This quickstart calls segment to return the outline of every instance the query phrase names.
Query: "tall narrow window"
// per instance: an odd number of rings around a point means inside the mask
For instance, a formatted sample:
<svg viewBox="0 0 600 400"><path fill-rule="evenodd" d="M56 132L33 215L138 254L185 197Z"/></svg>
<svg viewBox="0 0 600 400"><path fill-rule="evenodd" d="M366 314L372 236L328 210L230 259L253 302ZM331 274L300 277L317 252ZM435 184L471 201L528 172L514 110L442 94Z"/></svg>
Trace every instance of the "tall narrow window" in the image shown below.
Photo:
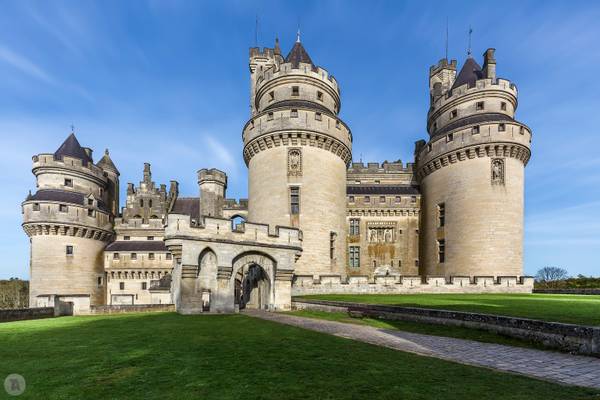
<svg viewBox="0 0 600 400"><path fill-rule="evenodd" d="M153 205L152 199L149 200L149 205L148 205L151 209Z"/></svg>
<svg viewBox="0 0 600 400"><path fill-rule="evenodd" d="M501 109L502 111L506 111L507 110L507 106L506 102L501 102Z"/></svg>
<svg viewBox="0 0 600 400"><path fill-rule="evenodd" d="M144 200L142 199L140 199L140 207L144 207Z"/></svg>
<svg viewBox="0 0 600 400"><path fill-rule="evenodd" d="M445 203L441 203L437 205L438 211L438 227L444 227L445 225Z"/></svg>
<svg viewBox="0 0 600 400"><path fill-rule="evenodd" d="M330 259L333 260L335 255L335 241L337 234L334 232L330 232Z"/></svg>
<svg viewBox="0 0 600 400"><path fill-rule="evenodd" d="M172 255L171 253L167 253L166 256L166 260L172 260Z"/></svg>
<svg viewBox="0 0 600 400"><path fill-rule="evenodd" d="M292 89L292 96L299 96L299 86L293 86Z"/></svg>
<svg viewBox="0 0 600 400"><path fill-rule="evenodd" d="M438 259L439 263L444 263L445 261L445 239L441 239L439 240L438 241Z"/></svg>
<svg viewBox="0 0 600 400"><path fill-rule="evenodd" d="M74 253L74 249L72 245L67 245L66 248L66 255L68 256L72 256Z"/></svg>
<svg viewBox="0 0 600 400"><path fill-rule="evenodd" d="M360 220L355 218L354 218L350 220L350 235L359 235L360 233Z"/></svg>
<svg viewBox="0 0 600 400"><path fill-rule="evenodd" d="M125 284L124 282L120 282L119 284L119 288L120 290L124 290L125 288Z"/></svg>
<svg viewBox="0 0 600 400"><path fill-rule="evenodd" d="M98 288L102 287L102 281L103 281L102 277L97 277L97 286Z"/></svg>
<svg viewBox="0 0 600 400"><path fill-rule="evenodd" d="M297 215L301 212L299 212L300 208L300 188L298 187L290 187L290 204L291 214L293 215Z"/></svg>
<svg viewBox="0 0 600 400"><path fill-rule="evenodd" d="M323 101L323 92L319 91L317 93L317 98L319 101Z"/></svg>
<svg viewBox="0 0 600 400"><path fill-rule="evenodd" d="M142 290L146 290L147 288L147 282L142 282L141 285Z"/></svg>
<svg viewBox="0 0 600 400"><path fill-rule="evenodd" d="M350 246L349 249L349 266L352 268L359 268L360 266L360 247L358 246Z"/></svg>

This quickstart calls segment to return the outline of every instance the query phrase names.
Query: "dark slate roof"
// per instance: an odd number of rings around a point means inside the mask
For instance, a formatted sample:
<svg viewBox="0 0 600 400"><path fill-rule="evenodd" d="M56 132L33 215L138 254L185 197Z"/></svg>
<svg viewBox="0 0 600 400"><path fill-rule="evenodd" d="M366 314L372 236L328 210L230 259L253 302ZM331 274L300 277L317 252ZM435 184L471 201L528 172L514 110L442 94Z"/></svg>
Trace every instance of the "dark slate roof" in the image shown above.
<svg viewBox="0 0 600 400"><path fill-rule="evenodd" d="M56 202L74 204L83 206L87 206L86 197L83 193L69 191L50 189L43 189L38 191L34 194L27 197L26 201L52 201ZM98 209L109 213L109 211L105 203L101 200L97 198Z"/></svg>
<svg viewBox="0 0 600 400"><path fill-rule="evenodd" d="M73 133L72 132L54 154L54 158L57 160L62 160L64 156L67 156L80 159L83 161L83 165L87 165L88 162L92 162L91 158L82 147Z"/></svg>
<svg viewBox="0 0 600 400"><path fill-rule="evenodd" d="M111 243L106 246L105 251L136 251L145 252L149 251L164 252L168 252L167 248L162 240L148 240L144 241L117 241Z"/></svg>
<svg viewBox="0 0 600 400"><path fill-rule="evenodd" d="M505 114L499 113L481 113L461 118L445 126L438 131L434 132L433 138L434 137L442 136L451 131L465 127L465 126L479 124L496 121L501 121L514 122L514 119L509 116Z"/></svg>
<svg viewBox="0 0 600 400"><path fill-rule="evenodd" d="M310 101L302 100L284 100L272 104L265 108L264 111L280 108L302 108L311 109L327 114L333 115L331 111L326 107L321 104L315 103Z"/></svg>
<svg viewBox="0 0 600 400"><path fill-rule="evenodd" d="M346 186L348 187L346 191L348 195L416 195L420 194L418 187L406 185L375 185L371 186L357 185Z"/></svg>
<svg viewBox="0 0 600 400"><path fill-rule="evenodd" d="M291 63L293 68L299 68L299 63L306 63L311 65L314 70L316 68L312 61L310 57L302 45L298 40L294 45L285 59L285 63Z"/></svg>
<svg viewBox="0 0 600 400"><path fill-rule="evenodd" d="M193 198L177 198L173 207L170 213L188 215L193 218L198 218L200 213L200 202L198 197Z"/></svg>
<svg viewBox="0 0 600 400"><path fill-rule="evenodd" d="M483 78L483 73L481 68L478 64L472 57L468 57L458 75L452 86L451 90L457 88L462 85L467 84L471 87L475 86L476 81Z"/></svg>
<svg viewBox="0 0 600 400"><path fill-rule="evenodd" d="M108 149L106 149L105 152L104 156L100 159L96 165L101 168L105 170L110 170L114 171L118 175L120 174L118 170L109 155Z"/></svg>

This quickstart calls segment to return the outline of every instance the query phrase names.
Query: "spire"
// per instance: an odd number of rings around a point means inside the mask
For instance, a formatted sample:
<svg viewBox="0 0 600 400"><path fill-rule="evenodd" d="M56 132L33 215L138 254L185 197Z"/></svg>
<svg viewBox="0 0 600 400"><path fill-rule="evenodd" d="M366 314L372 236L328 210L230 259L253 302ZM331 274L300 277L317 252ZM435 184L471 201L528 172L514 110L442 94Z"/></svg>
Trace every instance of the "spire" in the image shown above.
<svg viewBox="0 0 600 400"><path fill-rule="evenodd" d="M96 165L104 170L109 170L114 172L118 175L120 175L120 173L118 170L110 157L108 148L107 150L106 148L105 151L104 156L100 159Z"/></svg>
<svg viewBox="0 0 600 400"><path fill-rule="evenodd" d="M74 133L72 131L71 133L54 154L54 158L57 160L63 160L64 156L80 159L82 160L83 165L87 165L88 162L92 162L92 159L79 143Z"/></svg>
<svg viewBox="0 0 600 400"><path fill-rule="evenodd" d="M274 54L279 55L281 54L281 51L279 43L279 39L276 37L275 39Z"/></svg>
<svg viewBox="0 0 600 400"><path fill-rule="evenodd" d="M473 58L469 56L466 60L464 64L452 86L451 90L456 88L465 84L469 84L469 87L473 87L476 81L483 78L483 73L481 68L477 62Z"/></svg>
<svg viewBox="0 0 600 400"><path fill-rule="evenodd" d="M294 45L285 59L285 63L291 63L293 68L299 68L299 64L302 63L310 64L314 70L316 67L312 61L310 57L299 40L299 35L298 40Z"/></svg>

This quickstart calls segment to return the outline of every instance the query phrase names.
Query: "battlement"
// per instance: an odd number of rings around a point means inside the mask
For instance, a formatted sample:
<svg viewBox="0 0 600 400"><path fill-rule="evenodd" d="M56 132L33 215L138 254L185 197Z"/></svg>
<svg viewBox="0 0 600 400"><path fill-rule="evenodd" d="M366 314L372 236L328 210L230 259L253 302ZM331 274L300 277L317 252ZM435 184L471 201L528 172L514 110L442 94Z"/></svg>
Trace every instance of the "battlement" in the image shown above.
<svg viewBox="0 0 600 400"><path fill-rule="evenodd" d="M48 168L53 169L66 169L75 172L81 173L93 178L101 183L106 184L107 180L103 169L90 162L84 163L82 159L65 156L61 159L55 159L54 154L48 153L41 153L32 157L33 164L32 171L37 176L40 170Z"/></svg>
<svg viewBox="0 0 600 400"><path fill-rule="evenodd" d="M326 70L321 67L314 67L310 64L306 63L299 63L298 68L294 68L293 63L281 63L278 69L269 68L259 73L256 82L257 93L268 83L280 78L295 77L306 77L317 80L324 83L328 86L339 96L339 89L337 80Z"/></svg>
<svg viewBox="0 0 600 400"><path fill-rule="evenodd" d="M457 68L457 60L453 59L449 62L448 63L448 59L444 58L444 59L439 60L437 64L430 67L430 76L432 76L439 72L439 71L443 69L447 69L456 70Z"/></svg>
<svg viewBox="0 0 600 400"><path fill-rule="evenodd" d="M500 78L495 79L486 79L478 79L474 85L465 84L451 90L433 101L432 101L430 113L433 110L441 108L451 103L468 95L479 94L483 91L502 91L516 99L518 95L517 85L508 80Z"/></svg>
<svg viewBox="0 0 600 400"><path fill-rule="evenodd" d="M302 244L302 232L296 228L254 223L249 222L233 225L231 219L211 217L200 217L199 221L187 215L179 214L169 214L167 224L165 227L165 240L188 238L208 239L212 241L218 241L238 243L261 243L270 245L291 246L301 248Z"/></svg>
<svg viewBox="0 0 600 400"><path fill-rule="evenodd" d="M252 58L268 58L266 59L274 58L275 53L273 48L271 48L265 47L261 49L260 47L253 47L249 49L249 57Z"/></svg>
<svg viewBox="0 0 600 400"><path fill-rule="evenodd" d="M248 208L248 199L238 199L240 200L229 198L231 199L225 199L223 208L225 209L240 210L247 210Z"/></svg>
<svg viewBox="0 0 600 400"><path fill-rule="evenodd" d="M534 278L527 276L501 276L497 277L489 276L457 276L448 278L437 276L427 276L375 275L372 280L367 276L350 276L344 279L339 275L322 275L318 276L306 275L296 275L293 280L292 295L296 296L318 294L348 294L389 293L401 294L414 293L531 293L533 289Z"/></svg>
<svg viewBox="0 0 600 400"><path fill-rule="evenodd" d="M220 184L226 187L227 185L227 177L226 173L222 171L215 168L208 169L204 168L198 171L198 184L209 183L213 183Z"/></svg>
<svg viewBox="0 0 600 400"><path fill-rule="evenodd" d="M119 217L114 219L115 229L121 230L132 229L155 229L162 230L164 227L164 223L162 218L148 218L145 223L143 218L129 218L125 221L123 218Z"/></svg>
<svg viewBox="0 0 600 400"><path fill-rule="evenodd" d="M362 162L352 162L350 167L348 169L348 174L382 173L412 173L413 169L414 163L408 163L404 166L401 160L398 160L394 162L389 162L385 161L380 164L377 162L368 162L366 165Z"/></svg>

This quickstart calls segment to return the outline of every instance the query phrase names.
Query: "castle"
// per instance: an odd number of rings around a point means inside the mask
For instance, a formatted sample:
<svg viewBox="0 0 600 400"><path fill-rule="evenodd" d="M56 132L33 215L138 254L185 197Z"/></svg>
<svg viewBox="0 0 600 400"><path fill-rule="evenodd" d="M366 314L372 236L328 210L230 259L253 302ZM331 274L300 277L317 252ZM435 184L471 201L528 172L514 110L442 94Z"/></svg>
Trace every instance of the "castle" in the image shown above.
<svg viewBox="0 0 600 400"><path fill-rule="evenodd" d="M290 310L292 296L319 293L376 293L531 292L533 280L523 275L524 168L530 157L531 130L515 118L518 90L512 82L497 77L493 48L484 53L482 67L469 55L457 75L457 61L444 59L429 70L430 106L427 119L429 139L416 142L414 163L390 162L365 164L352 162L352 132L340 117L341 100L339 84L330 72L314 64L299 38L285 58L276 40L274 48L250 48L251 116L243 128L243 156L248 169L248 199L235 200L226 198L227 176L222 170L204 168L198 171L199 197L180 197L177 181L157 186L152 180L150 164L144 164L143 179L137 187L128 183L125 207L119 207L119 172L107 151L97 163L93 163L92 150L81 146L73 132L55 152L33 156L33 169L38 189L22 203L23 227L30 239L31 306L42 306L58 302L72 303L78 313L97 305L174 303L180 313L231 312L247 307L275 310Z"/></svg>

